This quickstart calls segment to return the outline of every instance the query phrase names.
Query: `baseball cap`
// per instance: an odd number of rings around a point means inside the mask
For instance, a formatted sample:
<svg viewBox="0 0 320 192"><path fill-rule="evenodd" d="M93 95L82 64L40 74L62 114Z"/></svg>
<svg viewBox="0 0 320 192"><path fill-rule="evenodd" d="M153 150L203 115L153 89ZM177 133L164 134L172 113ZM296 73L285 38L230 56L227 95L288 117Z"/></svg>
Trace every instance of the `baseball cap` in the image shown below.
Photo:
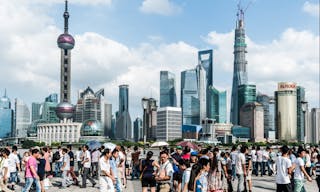
<svg viewBox="0 0 320 192"><path fill-rule="evenodd" d="M197 156L198 154L198 152L197 151L193 151L192 153L191 151L191 156Z"/></svg>
<svg viewBox="0 0 320 192"><path fill-rule="evenodd" d="M177 146L176 149L182 150L182 147L181 146Z"/></svg>

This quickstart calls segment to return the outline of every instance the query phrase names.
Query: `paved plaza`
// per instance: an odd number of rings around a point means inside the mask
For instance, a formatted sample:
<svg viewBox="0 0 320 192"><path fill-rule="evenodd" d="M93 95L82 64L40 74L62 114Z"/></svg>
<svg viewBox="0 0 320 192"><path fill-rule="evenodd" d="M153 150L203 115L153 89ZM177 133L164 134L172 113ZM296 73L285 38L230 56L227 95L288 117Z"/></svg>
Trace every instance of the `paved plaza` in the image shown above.
<svg viewBox="0 0 320 192"><path fill-rule="evenodd" d="M253 192L275 192L276 190L275 177L266 176L262 177L255 177L254 175L253 180ZM65 189L60 189L59 187L61 179L59 178L53 178L52 181L53 186L46 190L48 192L55 192L59 191L64 192L75 192L73 191L82 192L95 192L99 191L99 185L97 185L93 188L90 182L87 183L87 188L83 189L78 187L79 186L71 186ZM139 180L128 180L128 184L126 190L125 188L124 192L138 192L142 191L141 186L141 184ZM315 180L314 179L312 183L306 183L306 191L309 192L317 192L319 191ZM22 187L18 186L15 191L21 191L21 188ZM233 184L236 185L236 183Z"/></svg>

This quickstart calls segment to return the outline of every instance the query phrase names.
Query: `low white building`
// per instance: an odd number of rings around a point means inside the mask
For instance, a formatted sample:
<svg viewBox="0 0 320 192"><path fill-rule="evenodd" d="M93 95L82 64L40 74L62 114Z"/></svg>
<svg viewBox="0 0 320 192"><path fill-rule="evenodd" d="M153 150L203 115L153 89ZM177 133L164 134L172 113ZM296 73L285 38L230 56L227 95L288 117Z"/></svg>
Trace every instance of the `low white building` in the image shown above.
<svg viewBox="0 0 320 192"><path fill-rule="evenodd" d="M80 138L80 131L82 123L80 123L65 121L66 122L56 123L52 123L38 124L37 129L37 140L40 142L45 142L46 145L50 145L54 142L66 142L70 143L79 142Z"/></svg>
<svg viewBox="0 0 320 192"><path fill-rule="evenodd" d="M157 112L157 122L156 135L156 139L160 141L170 141L175 139L182 138L182 123L181 121L182 117L181 108L177 107L162 107L164 108L159 108Z"/></svg>

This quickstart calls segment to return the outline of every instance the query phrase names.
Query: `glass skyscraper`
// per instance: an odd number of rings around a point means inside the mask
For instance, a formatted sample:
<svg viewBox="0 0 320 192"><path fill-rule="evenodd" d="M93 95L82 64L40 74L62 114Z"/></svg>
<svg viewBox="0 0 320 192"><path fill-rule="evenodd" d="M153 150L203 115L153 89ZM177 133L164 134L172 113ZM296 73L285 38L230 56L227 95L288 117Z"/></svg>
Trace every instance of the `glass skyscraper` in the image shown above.
<svg viewBox="0 0 320 192"><path fill-rule="evenodd" d="M240 109L243 105L247 103L254 102L256 101L256 85L252 85L244 84L238 86L238 111L239 109L238 114L240 114ZM236 123L239 124L240 121Z"/></svg>
<svg viewBox="0 0 320 192"><path fill-rule="evenodd" d="M209 109L207 112L207 114L208 118L213 119L215 119L215 122L220 123L226 123L226 117L227 113L226 108L226 91L219 92L215 87L211 86L208 87L209 101Z"/></svg>
<svg viewBox="0 0 320 192"><path fill-rule="evenodd" d="M133 137L135 142L138 142L141 138L143 134L143 123L141 118L137 117L135 121L134 122L134 137Z"/></svg>
<svg viewBox="0 0 320 192"><path fill-rule="evenodd" d="M0 138L10 137L12 136L13 126L13 111L11 108L11 104L10 100L5 93L3 97L0 98L0 134Z"/></svg>
<svg viewBox="0 0 320 192"><path fill-rule="evenodd" d="M19 99L15 99L15 127L14 136L22 138L27 137L27 132L31 122L30 121L30 111L26 104L21 100Z"/></svg>
<svg viewBox="0 0 320 192"><path fill-rule="evenodd" d="M131 120L129 112L129 86L127 85L120 85L119 88L119 108L118 113L116 119L116 131L115 129L116 134L116 138L119 139L131 140L132 138L132 129Z"/></svg>
<svg viewBox="0 0 320 192"><path fill-rule="evenodd" d="M160 107L165 107L167 106L176 107L177 105L176 91L175 86L176 88L175 79L175 75L172 73L168 71L160 71Z"/></svg>
<svg viewBox="0 0 320 192"><path fill-rule="evenodd" d="M306 102L305 97L305 88L300 86L297 86L297 137L298 141L303 142L304 142L305 132L305 120L304 113L302 109L303 102Z"/></svg>
<svg viewBox="0 0 320 192"><path fill-rule="evenodd" d="M269 138L269 134L268 136L269 131L274 131L274 100L273 102L272 98L264 94L258 94L257 97L257 102L261 104L262 104L264 112L264 138ZM273 103L271 103L272 101Z"/></svg>
<svg viewBox="0 0 320 192"><path fill-rule="evenodd" d="M32 105L32 119L31 117L32 121L33 121L41 119L41 110L40 112L41 108L41 103L39 103L33 102Z"/></svg>
<svg viewBox="0 0 320 192"><path fill-rule="evenodd" d="M56 93L52 93L54 94L51 94L47 97L45 98L45 102L49 102L58 103L58 94Z"/></svg>
<svg viewBox="0 0 320 192"><path fill-rule="evenodd" d="M247 53L246 48L247 46L245 42L244 16L244 12L242 9L238 10L238 16L236 24L235 34L234 45L234 64L233 77L232 92L231 101L230 120L232 124L237 125L239 122L239 107L243 106L239 103L238 98L239 100L238 86L243 84L247 84L248 80L247 69L247 62L245 58L245 54Z"/></svg>
<svg viewBox="0 0 320 192"><path fill-rule="evenodd" d="M189 124L187 125L194 124L199 125L200 121L200 114L199 99L197 81L197 74L195 69L190 69L192 70L188 70L181 72L181 98L182 118L182 124Z"/></svg>

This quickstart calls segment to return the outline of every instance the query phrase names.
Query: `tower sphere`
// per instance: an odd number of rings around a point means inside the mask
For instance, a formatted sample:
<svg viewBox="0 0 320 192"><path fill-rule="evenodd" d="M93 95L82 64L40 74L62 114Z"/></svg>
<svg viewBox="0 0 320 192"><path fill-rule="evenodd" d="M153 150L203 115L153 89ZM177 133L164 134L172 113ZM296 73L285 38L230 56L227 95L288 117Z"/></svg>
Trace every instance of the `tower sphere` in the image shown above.
<svg viewBox="0 0 320 192"><path fill-rule="evenodd" d="M73 49L75 42L74 38L69 34L65 33L60 35L59 36L57 40L58 47L62 49L68 49L66 50Z"/></svg>
<svg viewBox="0 0 320 192"><path fill-rule="evenodd" d="M56 112L57 116L61 119L69 119L73 117L75 109L73 105L69 103L65 102L62 102L58 104L56 108Z"/></svg>

